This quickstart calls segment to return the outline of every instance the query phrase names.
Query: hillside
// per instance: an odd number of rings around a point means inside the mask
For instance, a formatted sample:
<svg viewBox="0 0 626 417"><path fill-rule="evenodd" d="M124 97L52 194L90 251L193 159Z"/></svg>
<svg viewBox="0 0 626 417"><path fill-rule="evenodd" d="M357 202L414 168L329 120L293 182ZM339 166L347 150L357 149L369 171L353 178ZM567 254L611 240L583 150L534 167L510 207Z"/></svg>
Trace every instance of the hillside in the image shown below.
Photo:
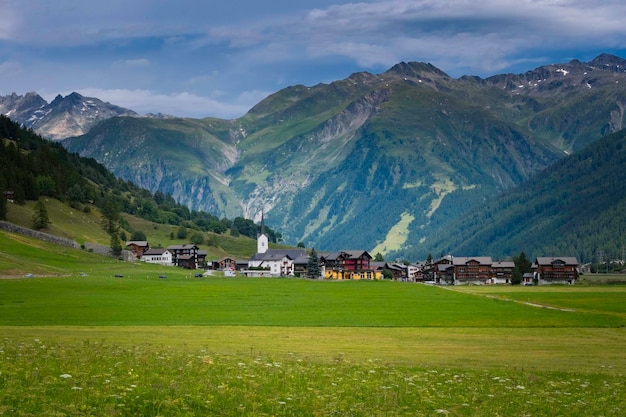
<svg viewBox="0 0 626 417"><path fill-rule="evenodd" d="M603 54L589 63L575 61L541 67L523 74L504 74L484 79L468 76L455 79L428 63L399 63L382 74L356 73L343 80L312 86L292 86L269 96L238 120L178 119L158 120L110 118L86 134L63 142L68 149L103 162L113 172L150 190L170 193L177 202L221 216L239 216L259 220L261 211L282 233L286 243L302 242L326 250L363 248L389 254L408 254L422 242L430 242L468 209L482 204L574 151L626 126L626 84L625 59Z"/></svg>
<svg viewBox="0 0 626 417"><path fill-rule="evenodd" d="M30 130L24 129L8 118L0 115L0 164L3 168L0 172L0 219L32 229L36 202L44 204L50 223L44 226L44 232L83 243L112 244L112 237L102 227L103 217L112 216L119 229L115 234L118 241L125 242L136 232L141 232L151 242L153 247L189 242L192 237L209 255L209 259L218 258L228 255L237 258L249 258L256 250L255 238L259 227L250 220L239 217L232 220L217 217L201 211L190 211L186 206L176 203L170 195L159 192L152 194L129 182L117 179L103 166L93 160L70 153L59 144L45 140ZM273 245L280 238L280 234L266 226L266 231ZM5 196L5 191L10 192L10 203Z"/></svg>
<svg viewBox="0 0 626 417"><path fill-rule="evenodd" d="M626 172L626 129L605 137L538 173L522 184L487 202L478 209L473 210L451 224L436 237L420 244L410 252L408 256L421 256L425 253L451 253L458 256L473 256L488 254L496 258L516 255L523 251L532 259L537 256L558 256L564 254L577 257L580 262L596 262L601 254L605 259L621 259L626 248Z"/></svg>

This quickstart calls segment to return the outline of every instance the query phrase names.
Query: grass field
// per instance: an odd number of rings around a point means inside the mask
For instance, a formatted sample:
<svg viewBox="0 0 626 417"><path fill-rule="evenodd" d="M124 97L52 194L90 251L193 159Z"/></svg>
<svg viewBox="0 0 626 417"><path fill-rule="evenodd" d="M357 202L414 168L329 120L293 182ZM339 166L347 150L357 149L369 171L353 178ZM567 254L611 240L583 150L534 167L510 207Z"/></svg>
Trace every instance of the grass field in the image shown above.
<svg viewBox="0 0 626 417"><path fill-rule="evenodd" d="M626 362L626 288L621 286L541 287L468 287L449 289L405 283L308 281L295 279L191 278L187 270L125 263L0 232L0 275L15 277L34 272L34 278L0 279L0 416L77 416L334 415L571 416L623 416L626 406L624 395Z"/></svg>

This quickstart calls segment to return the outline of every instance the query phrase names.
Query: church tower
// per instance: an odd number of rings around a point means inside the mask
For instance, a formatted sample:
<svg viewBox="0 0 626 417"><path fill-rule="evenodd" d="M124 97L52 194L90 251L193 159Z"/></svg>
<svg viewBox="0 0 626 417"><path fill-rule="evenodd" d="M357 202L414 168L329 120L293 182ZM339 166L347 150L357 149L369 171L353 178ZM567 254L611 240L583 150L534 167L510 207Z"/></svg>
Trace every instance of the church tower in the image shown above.
<svg viewBox="0 0 626 417"><path fill-rule="evenodd" d="M262 210L261 226L260 231L260 232L257 237L257 253L262 254L266 252L268 248L268 237L266 233L265 234L264 218L264 214Z"/></svg>

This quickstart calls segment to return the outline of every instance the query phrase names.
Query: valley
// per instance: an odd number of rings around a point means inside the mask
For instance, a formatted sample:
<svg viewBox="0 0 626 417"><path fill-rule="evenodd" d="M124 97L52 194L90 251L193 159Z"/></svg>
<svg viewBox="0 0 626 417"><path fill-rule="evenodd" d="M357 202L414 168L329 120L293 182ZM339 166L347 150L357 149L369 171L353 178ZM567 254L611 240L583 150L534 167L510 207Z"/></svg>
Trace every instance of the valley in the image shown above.
<svg viewBox="0 0 626 417"><path fill-rule="evenodd" d="M102 162L112 173L152 192L166 193L188 208L230 218L241 216L258 222L262 211L287 244L303 243L330 251L348 248L375 249L390 257L423 258L430 252L456 251L458 247L440 240L441 231L454 230L460 217L524 183L546 168L625 126L623 110L626 84L625 59L605 54L585 63L578 61L544 66L521 74L501 74L484 79L468 76L455 79L430 64L414 62L400 63L381 74L355 73L345 79L309 87L298 85L273 93L240 118L234 120L140 117L121 114L101 120L82 135L62 140L67 149ZM495 251L494 256L512 256L525 248L521 245ZM591 255L574 246L566 249L586 260ZM403 236L393 243L387 236ZM503 230L518 230L502 224ZM539 243L537 251L547 249Z"/></svg>

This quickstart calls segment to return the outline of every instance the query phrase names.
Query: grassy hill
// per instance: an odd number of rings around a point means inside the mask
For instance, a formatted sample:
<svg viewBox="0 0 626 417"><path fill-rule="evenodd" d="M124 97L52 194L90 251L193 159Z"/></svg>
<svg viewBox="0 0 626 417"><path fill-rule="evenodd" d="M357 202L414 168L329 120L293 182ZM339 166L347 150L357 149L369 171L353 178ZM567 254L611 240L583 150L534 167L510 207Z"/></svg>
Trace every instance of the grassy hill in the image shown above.
<svg viewBox="0 0 626 417"><path fill-rule="evenodd" d="M80 244L89 243L96 243L107 246L110 242L110 238L101 227L102 214L95 206L88 213L75 209L55 199L45 198L45 202L51 222L50 226L44 232L74 240ZM245 236L234 237L227 234L218 234L210 232L201 232L204 238L205 243L199 245L201 250L206 250L208 254L207 261L228 256L238 259L247 259L256 252L256 241ZM133 230L143 231L152 247L165 247L176 244L189 243L188 239L176 238L179 226L156 223L127 214L123 214L124 224L129 225L129 230L122 230L127 236L131 236ZM33 208L36 202L28 201L24 205L8 204L8 212L7 221L28 228L32 227ZM188 234L198 231L189 228ZM271 248L279 245L271 244Z"/></svg>

